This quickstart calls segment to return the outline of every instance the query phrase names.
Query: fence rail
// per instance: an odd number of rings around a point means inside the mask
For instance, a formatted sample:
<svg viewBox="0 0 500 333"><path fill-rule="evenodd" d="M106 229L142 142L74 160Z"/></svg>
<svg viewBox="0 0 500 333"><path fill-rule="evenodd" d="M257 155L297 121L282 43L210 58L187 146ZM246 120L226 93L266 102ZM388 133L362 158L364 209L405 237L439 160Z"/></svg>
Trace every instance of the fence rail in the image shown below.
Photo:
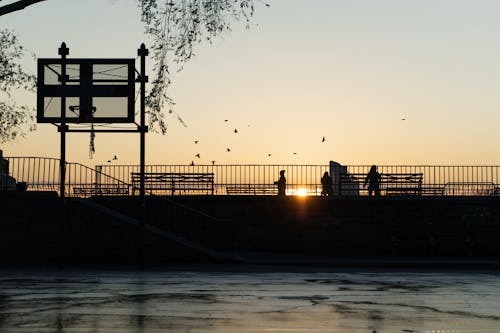
<svg viewBox="0 0 500 333"><path fill-rule="evenodd" d="M14 179L19 183L26 183L27 190L32 191L55 191L59 193L60 189L60 160L55 158L35 157L6 157L8 164L8 175ZM110 193L110 189L126 189L126 191L116 191L112 194L121 195L128 195L129 184L117 178L105 174L98 168L93 169L78 163L66 163L65 187L66 195L71 196L89 196L97 194Z"/></svg>
<svg viewBox="0 0 500 333"><path fill-rule="evenodd" d="M214 194L221 195L227 195L227 188L234 185L251 184L273 184L278 178L280 170L286 170L287 184L287 194L292 195L298 193L312 195L319 195L321 191L320 179L322 174L330 169L328 165L262 165L258 164L252 165L233 165L146 165L145 170L146 173L162 173L169 174L173 173L188 174L207 174L214 173ZM131 183L131 175L140 171L140 165L99 165L95 167L98 168L105 174L110 175L127 183ZM194 194L192 193L186 192L186 194Z"/></svg>
<svg viewBox="0 0 500 333"><path fill-rule="evenodd" d="M321 195L321 179L324 172L331 172L330 165L293 165L233 164L229 165L146 165L145 173L169 173L190 174L214 173L214 195L228 195L228 189L236 186L240 189L249 188L248 192L238 190L237 194L248 195L255 195L276 194L272 191L260 191L258 187L271 187L278 178L280 170L286 170L287 186L286 194L291 195ZM436 196L481 195L500 195L500 166L443 166L421 165L380 165L377 170L382 174L422 174L422 195ZM140 171L139 165L97 165L94 169L78 163L66 163L66 196L116 195L132 195L132 174ZM18 182L26 182L28 190L46 190L59 191L59 159L40 157L6 157L8 164L8 174ZM343 167L348 174L367 174L371 165L347 165ZM363 196L368 194L363 181L359 180L354 185L357 189L354 193L350 187L349 193ZM183 192L176 192L176 194L202 194L197 191L188 189ZM334 181L334 186L342 186ZM159 192L154 194L169 194Z"/></svg>

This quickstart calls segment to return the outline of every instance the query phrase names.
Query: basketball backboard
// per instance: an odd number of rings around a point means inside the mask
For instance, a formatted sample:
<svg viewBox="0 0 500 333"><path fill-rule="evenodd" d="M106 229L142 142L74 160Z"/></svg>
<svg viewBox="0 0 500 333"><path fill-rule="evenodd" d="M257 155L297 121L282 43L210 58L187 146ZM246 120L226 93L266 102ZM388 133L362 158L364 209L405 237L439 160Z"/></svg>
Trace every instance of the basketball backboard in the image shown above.
<svg viewBox="0 0 500 333"><path fill-rule="evenodd" d="M135 59L58 59L38 59L37 114L37 123L62 123L63 116L65 123L134 123L135 73ZM66 74L66 79L63 85L63 81L63 60ZM65 96L65 109L63 115L61 107Z"/></svg>

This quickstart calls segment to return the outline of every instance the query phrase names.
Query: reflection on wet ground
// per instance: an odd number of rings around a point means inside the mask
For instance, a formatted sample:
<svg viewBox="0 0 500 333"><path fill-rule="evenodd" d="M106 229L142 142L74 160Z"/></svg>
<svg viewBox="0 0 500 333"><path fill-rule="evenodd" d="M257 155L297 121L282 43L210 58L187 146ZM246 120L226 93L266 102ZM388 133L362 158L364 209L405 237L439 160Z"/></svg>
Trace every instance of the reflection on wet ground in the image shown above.
<svg viewBox="0 0 500 333"><path fill-rule="evenodd" d="M321 272L321 268L283 272L274 272L240 268L217 267L212 270L183 267L177 270L141 272L132 270L122 271L87 270L75 271L50 271L0 270L0 332L224 332L313 332L366 333L423 332L430 333L473 332L500 333L500 281L498 272L416 272L412 271L340 272Z"/></svg>

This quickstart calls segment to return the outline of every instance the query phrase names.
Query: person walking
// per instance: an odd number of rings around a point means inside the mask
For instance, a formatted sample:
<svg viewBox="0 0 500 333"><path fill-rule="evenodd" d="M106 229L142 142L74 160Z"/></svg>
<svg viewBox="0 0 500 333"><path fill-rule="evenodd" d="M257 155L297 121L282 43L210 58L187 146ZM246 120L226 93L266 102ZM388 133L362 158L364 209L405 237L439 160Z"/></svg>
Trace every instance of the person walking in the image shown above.
<svg viewBox="0 0 500 333"><path fill-rule="evenodd" d="M333 192L332 181L332 179L328 172L325 172L321 179L322 189L321 196L331 196Z"/></svg>
<svg viewBox="0 0 500 333"><path fill-rule="evenodd" d="M278 188L278 196L285 196L286 194L286 185L285 170L281 170L280 172L280 176L278 180L273 183L276 184Z"/></svg>
<svg viewBox="0 0 500 333"><path fill-rule="evenodd" d="M368 194L370 197L374 191L375 196L380 196L380 187L381 177L380 173L378 173L376 165L372 165L368 174L367 175L365 179L364 186L366 187L368 183Z"/></svg>

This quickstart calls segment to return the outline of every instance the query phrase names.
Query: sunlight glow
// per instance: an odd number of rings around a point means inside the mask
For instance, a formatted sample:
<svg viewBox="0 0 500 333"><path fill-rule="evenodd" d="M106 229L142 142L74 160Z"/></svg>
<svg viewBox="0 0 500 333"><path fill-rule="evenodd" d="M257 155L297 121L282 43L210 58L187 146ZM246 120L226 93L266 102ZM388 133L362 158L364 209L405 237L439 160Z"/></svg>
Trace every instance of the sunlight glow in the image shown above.
<svg viewBox="0 0 500 333"><path fill-rule="evenodd" d="M295 195L300 196L306 196L307 194L307 190L304 188L299 188L295 193Z"/></svg>

